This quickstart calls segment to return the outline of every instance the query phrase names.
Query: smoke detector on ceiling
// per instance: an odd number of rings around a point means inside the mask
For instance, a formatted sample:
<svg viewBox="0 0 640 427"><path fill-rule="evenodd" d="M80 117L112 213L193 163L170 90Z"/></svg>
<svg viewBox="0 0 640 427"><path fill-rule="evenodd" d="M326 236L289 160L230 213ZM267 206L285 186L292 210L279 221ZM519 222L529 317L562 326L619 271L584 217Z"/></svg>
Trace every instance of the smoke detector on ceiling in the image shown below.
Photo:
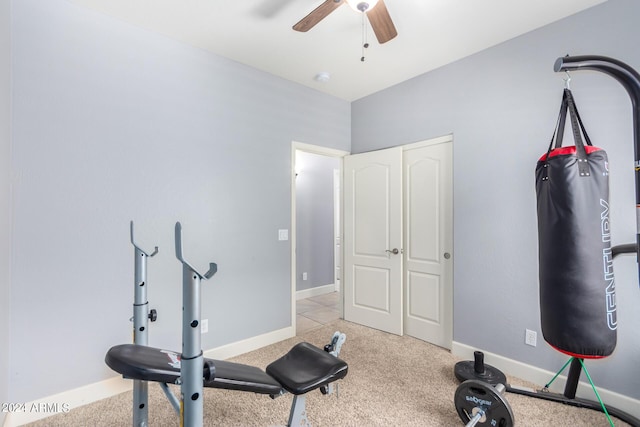
<svg viewBox="0 0 640 427"><path fill-rule="evenodd" d="M330 73L328 72L319 72L314 78L314 80L321 83L325 83L329 81L330 79Z"/></svg>

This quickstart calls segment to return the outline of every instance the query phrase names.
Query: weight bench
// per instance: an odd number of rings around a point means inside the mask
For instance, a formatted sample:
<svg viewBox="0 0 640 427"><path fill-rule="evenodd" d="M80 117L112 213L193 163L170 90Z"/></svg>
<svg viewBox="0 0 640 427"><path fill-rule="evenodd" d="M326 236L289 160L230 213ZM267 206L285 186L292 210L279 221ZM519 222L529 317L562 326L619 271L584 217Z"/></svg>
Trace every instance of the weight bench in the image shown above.
<svg viewBox="0 0 640 427"><path fill-rule="evenodd" d="M296 345L286 354L267 366L266 372L256 367L225 361L205 358L203 371L204 387L243 391L270 395L274 398L287 392L296 395L301 395L329 384L346 376L349 367L344 361L309 343L304 342ZM106 354L105 361L108 366L128 379L174 384L178 384L180 376L180 353L151 347L130 344L113 346Z"/></svg>
<svg viewBox="0 0 640 427"><path fill-rule="evenodd" d="M146 299L146 258L157 254L157 246L153 254L147 254L133 242L133 223L131 223L131 241L135 248L136 261L135 265L134 334L134 344L117 345L109 349L105 357L106 364L125 378L134 380L133 399L133 426L138 427L148 426L147 399L147 382L157 382L180 417L180 424L189 427L201 426L203 417L203 387L242 391L269 395L272 399L287 393L294 394L288 426L298 426L309 425L305 407L305 394L318 388L324 394L330 394L334 381L344 378L349 370L347 364L338 357L342 345L347 337L337 331L323 350L311 344L304 342L297 344L284 355L267 366L266 372L256 367L225 361L203 358L200 342L200 280L212 277L218 269L216 263L210 263L210 271L203 275L194 270L182 257L181 224L176 222L176 256L183 266L183 352L176 352L147 346L147 320L154 321L157 315L153 309L150 313ZM168 384L180 385L182 400L178 399L169 388Z"/></svg>
<svg viewBox="0 0 640 427"><path fill-rule="evenodd" d="M220 360L204 358L203 381L204 387L266 394L274 398L289 392L295 396L293 401L288 425L304 425L305 403L304 394L319 388L323 393L327 392L326 386L335 381L344 378L348 371L348 364L326 351L306 342L302 342L296 345L283 356L267 366L266 372L256 367ZM112 347L107 353L105 361L110 368L123 375L124 378L166 384L179 384L181 363L179 353L172 351L132 344L125 344Z"/></svg>

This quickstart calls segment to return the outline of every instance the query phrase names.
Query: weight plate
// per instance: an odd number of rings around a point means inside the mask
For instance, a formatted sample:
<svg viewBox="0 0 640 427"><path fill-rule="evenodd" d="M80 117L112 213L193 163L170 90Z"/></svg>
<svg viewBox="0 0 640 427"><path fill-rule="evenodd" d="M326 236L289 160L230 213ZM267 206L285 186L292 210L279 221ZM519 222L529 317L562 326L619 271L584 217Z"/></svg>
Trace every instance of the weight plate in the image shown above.
<svg viewBox="0 0 640 427"><path fill-rule="evenodd" d="M495 427L510 427L514 426L514 416L511 407L504 397L491 384L477 380L467 380L460 384L456 390L454 398L454 403L459 416L466 425L473 416L473 408L480 408L484 410L486 418L483 422L478 422L477 425L481 426L485 425Z"/></svg>
<svg viewBox="0 0 640 427"><path fill-rule="evenodd" d="M463 361L455 364L454 371L456 377L458 381L463 382L471 379L478 380L491 384L491 385L502 384L506 386L507 382L506 377L500 370L490 365L484 364L484 371L480 373L475 370L474 365L474 361Z"/></svg>

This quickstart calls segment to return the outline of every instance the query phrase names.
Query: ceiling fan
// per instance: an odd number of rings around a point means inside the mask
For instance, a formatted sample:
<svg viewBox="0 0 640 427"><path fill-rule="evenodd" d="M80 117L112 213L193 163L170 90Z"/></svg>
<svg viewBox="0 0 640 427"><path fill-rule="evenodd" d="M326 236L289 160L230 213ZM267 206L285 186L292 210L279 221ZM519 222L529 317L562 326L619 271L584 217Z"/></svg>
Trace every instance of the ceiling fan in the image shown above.
<svg viewBox="0 0 640 427"><path fill-rule="evenodd" d="M382 44L391 40L397 36L397 32L386 7L383 0L326 0L305 17L293 26L294 30L302 32L308 31L344 3L348 3L353 8L366 15L369 21L379 43Z"/></svg>

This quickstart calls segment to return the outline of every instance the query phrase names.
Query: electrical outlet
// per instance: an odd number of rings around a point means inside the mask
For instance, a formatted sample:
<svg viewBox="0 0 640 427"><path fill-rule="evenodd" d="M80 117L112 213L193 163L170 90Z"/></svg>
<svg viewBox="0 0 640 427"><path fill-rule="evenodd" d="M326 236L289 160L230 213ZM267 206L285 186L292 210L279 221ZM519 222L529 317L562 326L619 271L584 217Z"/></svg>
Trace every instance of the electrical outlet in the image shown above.
<svg viewBox="0 0 640 427"><path fill-rule="evenodd" d="M201 322L201 334L209 333L208 332L208 319L202 319Z"/></svg>
<svg viewBox="0 0 640 427"><path fill-rule="evenodd" d="M307 272L303 272L302 275L302 280L305 280L306 282L308 275L307 277Z"/></svg>
<svg viewBox="0 0 640 427"><path fill-rule="evenodd" d="M527 329L525 331L525 344L535 347L537 344L537 333L534 331Z"/></svg>

